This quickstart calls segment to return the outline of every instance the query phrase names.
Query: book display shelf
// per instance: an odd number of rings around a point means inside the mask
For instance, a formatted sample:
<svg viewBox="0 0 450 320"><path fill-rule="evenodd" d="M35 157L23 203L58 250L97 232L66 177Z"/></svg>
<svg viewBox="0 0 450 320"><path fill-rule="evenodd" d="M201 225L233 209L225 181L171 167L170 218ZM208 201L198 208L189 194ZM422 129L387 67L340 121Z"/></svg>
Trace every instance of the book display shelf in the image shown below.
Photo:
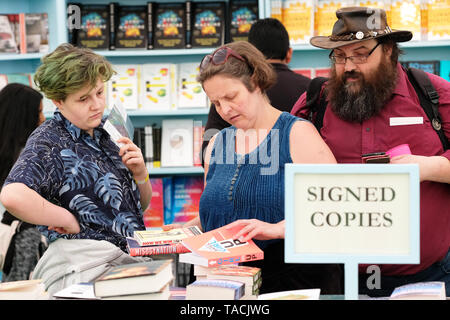
<svg viewBox="0 0 450 320"><path fill-rule="evenodd" d="M399 47L403 50L404 54L400 58L400 60L417 61L444 60L448 60L450 55L450 39L448 40L418 41L411 41L404 43L399 43ZM330 51L314 47L309 44L296 44L291 46L294 50L292 60L289 66L293 69L310 68L327 68L330 66L328 56ZM271 10L274 2L281 2L276 0L264 0L264 17L270 17L272 13Z"/></svg>
<svg viewBox="0 0 450 320"><path fill-rule="evenodd" d="M12 1L0 0L0 13L15 13L48 12L49 50L53 51L60 43L68 42L68 30L66 21L67 13L67 6L70 1L62 0L46 0L42 1L22 0ZM209 48L171 49L155 49L151 50L137 49L96 50L96 52L104 56L113 64L177 63L199 63L203 56L211 52L214 47ZM175 118L188 118L201 121L206 124L209 108L184 108L179 110L167 111L153 111L129 110L128 112L135 128L153 124L161 124L162 119ZM19 54L6 54L0 54L0 73L34 73L40 63L40 59L45 55L41 53ZM153 176L164 175L203 175L203 167L181 167L179 168L151 168L149 173ZM82 0L75 2L82 5L95 4L110 4L110 0ZM142 0L117 1L116 3L129 6L136 5L146 5L148 1ZM264 17L264 0L258 0L259 9L259 18ZM157 0L156 3L185 2L173 0ZM47 118L51 117L53 113L46 113Z"/></svg>
<svg viewBox="0 0 450 320"><path fill-rule="evenodd" d="M60 44L68 41L68 33L66 21L68 0L45 0L41 1L23 0L10 1L6 0L0 0L0 13L35 12L48 12L49 42L50 52ZM191 48L189 49L155 49L151 50L135 49L98 50L97 53L104 55L113 64L175 63L199 62L204 55L210 53L213 48ZM447 60L450 55L450 39L440 41L411 41L400 45L404 52L402 60ZM209 110L205 108L188 108L171 111L152 111L130 110L129 115L135 127L143 127L148 124L156 123L160 124L163 118L189 118L202 121L205 125ZM316 48L308 44L293 45L294 52L290 67L294 69L309 68L325 68L329 67L328 51ZM27 54L0 54L0 67L1 73L33 73L39 65L43 54L37 53ZM151 175L204 174L200 166L192 168L155 168L151 170ZM272 0L258 0L259 12L259 18L271 17ZM110 0L82 0L77 2L81 4L110 4ZM118 4L135 5L147 5L147 0L131 0ZM157 0L156 3L181 2L176 0ZM203 2L206 0L194 0L194 2ZM52 114L46 114L48 118Z"/></svg>

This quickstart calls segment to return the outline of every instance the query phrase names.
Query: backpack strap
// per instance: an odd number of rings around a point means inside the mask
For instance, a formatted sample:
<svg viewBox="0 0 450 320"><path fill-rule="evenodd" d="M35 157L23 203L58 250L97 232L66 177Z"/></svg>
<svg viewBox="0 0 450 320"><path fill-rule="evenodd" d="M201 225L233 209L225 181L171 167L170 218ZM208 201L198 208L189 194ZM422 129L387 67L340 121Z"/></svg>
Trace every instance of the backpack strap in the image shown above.
<svg viewBox="0 0 450 320"><path fill-rule="evenodd" d="M323 125L323 119L327 104L325 95L321 95L322 88L324 83L329 79L325 77L317 77L311 80L308 86L306 98L306 105L309 111L309 119L315 126L319 133Z"/></svg>
<svg viewBox="0 0 450 320"><path fill-rule="evenodd" d="M450 144L442 129L442 123L438 108L439 106L439 95L432 84L427 74L423 70L414 68L410 68L406 70L408 78L410 82L413 86L418 96L421 106L424 110L431 123L434 130L435 130L439 137L443 146L444 150L450 149Z"/></svg>

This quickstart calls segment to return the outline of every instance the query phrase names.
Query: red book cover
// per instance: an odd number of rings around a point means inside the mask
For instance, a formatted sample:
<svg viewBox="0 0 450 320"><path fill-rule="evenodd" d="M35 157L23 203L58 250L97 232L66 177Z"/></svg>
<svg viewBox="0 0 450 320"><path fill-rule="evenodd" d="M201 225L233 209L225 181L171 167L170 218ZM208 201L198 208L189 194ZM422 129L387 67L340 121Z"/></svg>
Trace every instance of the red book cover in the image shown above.
<svg viewBox="0 0 450 320"><path fill-rule="evenodd" d="M151 255L185 253L192 252L181 243L169 244L164 245L144 246L140 246L138 242L134 238L127 237L127 248L130 256L149 256Z"/></svg>
<svg viewBox="0 0 450 320"><path fill-rule="evenodd" d="M226 229L225 226L220 228L207 232L197 236L184 239L182 243L193 252L180 255L180 262L195 264L210 267L238 263L255 260L260 260L264 258L264 252L251 240L244 242L232 238L242 227L235 227L231 229Z"/></svg>

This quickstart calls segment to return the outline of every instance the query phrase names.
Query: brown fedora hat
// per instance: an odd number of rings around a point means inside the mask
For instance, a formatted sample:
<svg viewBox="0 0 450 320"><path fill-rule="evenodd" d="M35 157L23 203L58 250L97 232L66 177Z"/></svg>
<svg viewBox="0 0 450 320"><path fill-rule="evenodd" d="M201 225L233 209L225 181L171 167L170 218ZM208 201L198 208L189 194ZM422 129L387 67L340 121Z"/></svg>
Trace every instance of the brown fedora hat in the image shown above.
<svg viewBox="0 0 450 320"><path fill-rule="evenodd" d="M317 36L310 39L311 45L325 49L332 49L358 42L385 37L389 37L396 42L405 42L411 40L413 35L410 31L392 30L387 24L386 13L383 9L363 7L346 7L337 10L336 15L338 19L334 25L331 36Z"/></svg>

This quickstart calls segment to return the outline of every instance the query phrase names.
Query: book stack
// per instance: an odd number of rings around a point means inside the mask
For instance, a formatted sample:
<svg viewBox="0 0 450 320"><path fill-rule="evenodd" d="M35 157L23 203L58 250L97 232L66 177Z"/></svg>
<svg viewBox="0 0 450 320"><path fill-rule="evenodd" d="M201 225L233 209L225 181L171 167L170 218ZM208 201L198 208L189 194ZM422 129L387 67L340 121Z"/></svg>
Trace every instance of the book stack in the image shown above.
<svg viewBox="0 0 450 320"><path fill-rule="evenodd" d="M202 233L198 227L192 226L193 227L170 229L172 230L164 231L160 228L155 228L142 231L135 231L133 238L128 237L127 240L128 251L131 256L143 256L164 254L183 253L191 252L182 244L182 240Z"/></svg>
<svg viewBox="0 0 450 320"><path fill-rule="evenodd" d="M172 260L153 260L148 262L142 262L117 266L113 267L104 274L94 280L93 284L95 297L105 300L168 300L170 296L169 287L173 279L173 275Z"/></svg>
<svg viewBox="0 0 450 320"><path fill-rule="evenodd" d="M209 268L196 265L194 267L194 275L196 276L196 280L212 279L229 280L236 281L244 283L244 294L243 298L249 299L258 297L260 287L262 283L261 270L260 268L247 266L231 265L216 267Z"/></svg>
<svg viewBox="0 0 450 320"><path fill-rule="evenodd" d="M264 252L251 240L246 242L232 238L241 228L240 226L228 229L228 227L224 226L202 234L184 239L182 242L192 253L179 254L179 262L188 263L205 267L215 267L225 265L236 264L248 261L259 260L264 259Z"/></svg>

